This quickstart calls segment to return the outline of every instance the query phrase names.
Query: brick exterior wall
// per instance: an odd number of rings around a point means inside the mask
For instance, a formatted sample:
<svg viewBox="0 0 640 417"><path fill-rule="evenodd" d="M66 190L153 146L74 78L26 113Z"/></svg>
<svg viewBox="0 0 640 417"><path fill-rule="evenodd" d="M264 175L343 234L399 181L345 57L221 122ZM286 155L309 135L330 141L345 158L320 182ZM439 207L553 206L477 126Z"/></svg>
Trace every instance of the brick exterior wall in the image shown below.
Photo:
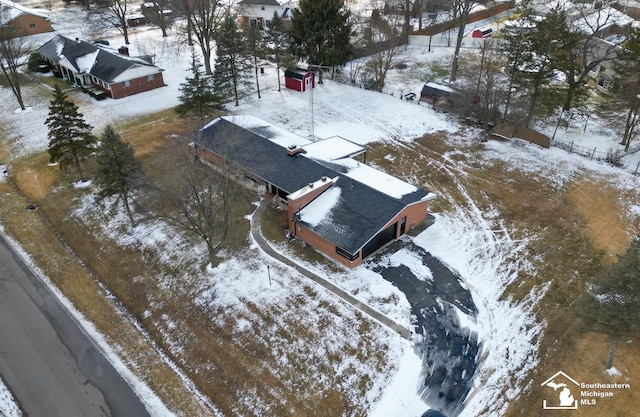
<svg viewBox="0 0 640 417"><path fill-rule="evenodd" d="M308 204L326 190L334 183L329 177L325 182L320 179L314 183L314 190L307 192L295 199L288 199L288 212L289 230L292 235L300 239L323 253L330 258L335 260L348 268L354 268L363 262L361 249L357 259L351 261L343 257L336 252L336 246L330 242L308 229L297 223L293 222L293 218L298 209L302 208ZM405 233L409 232L411 228L425 221L427 216L428 206L428 200L421 200L406 207L389 221L381 230L382 231L394 223L398 223L396 238L400 237L400 227L399 223L403 217L406 217ZM200 147L195 147L195 156L204 158L221 167L224 161L220 156ZM234 169L231 171L237 174L237 170Z"/></svg>
<svg viewBox="0 0 640 417"><path fill-rule="evenodd" d="M116 99L139 93L164 86L163 76L161 72L152 75L154 80L148 81L146 76L133 79L129 81L129 86L125 87L122 83L114 83L110 84L111 91L107 91L112 98Z"/></svg>
<svg viewBox="0 0 640 417"><path fill-rule="evenodd" d="M304 207L321 194L330 187L333 183L332 179L327 178L326 181L321 181L314 183L314 188L296 199L287 198L288 210L289 226L289 230L293 230L294 225L293 218L296 212Z"/></svg>
<svg viewBox="0 0 640 417"><path fill-rule="evenodd" d="M48 32L52 32L52 28L51 23L42 17L31 15L22 14L24 15L19 16L9 24L15 29L15 33L21 36L25 36L42 33ZM35 25L35 27L30 27L31 25Z"/></svg>
<svg viewBox="0 0 640 417"><path fill-rule="evenodd" d="M362 263L362 249L357 259L351 261L343 257L336 252L336 246L298 223L291 227L292 222L290 221L290 231L297 237L338 262L349 268L354 268ZM409 231L413 227L425 221L427 216L428 206L428 201L424 200L408 206L399 213L380 230L383 230L395 223L399 223L402 218L406 216L406 228L405 233ZM400 237L400 226L398 225L396 238ZM289 211L289 219L293 218L291 210Z"/></svg>

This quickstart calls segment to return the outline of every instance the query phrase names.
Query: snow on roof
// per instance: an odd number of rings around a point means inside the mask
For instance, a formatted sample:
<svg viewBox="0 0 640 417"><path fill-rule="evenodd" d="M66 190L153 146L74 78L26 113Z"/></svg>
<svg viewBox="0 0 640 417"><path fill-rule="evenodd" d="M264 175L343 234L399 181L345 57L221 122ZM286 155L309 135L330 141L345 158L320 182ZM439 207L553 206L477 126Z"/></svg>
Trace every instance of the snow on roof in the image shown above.
<svg viewBox="0 0 640 417"><path fill-rule="evenodd" d="M327 190L302 209L301 209L299 213L301 221L313 227L317 226L321 222L329 217L333 207L338 203L341 195L341 188L333 186Z"/></svg>
<svg viewBox="0 0 640 417"><path fill-rule="evenodd" d="M83 74L84 73L89 73L94 64L95 64L96 58L99 52L98 49L94 51L87 54L76 58L75 60L77 68L79 73Z"/></svg>
<svg viewBox="0 0 640 417"><path fill-rule="evenodd" d="M43 9L32 9L21 5L11 1L5 0L0 0L0 4L4 15L10 21L23 14L28 14L48 19L50 18L48 11Z"/></svg>
<svg viewBox="0 0 640 417"><path fill-rule="evenodd" d="M331 183L335 183L338 179L338 177L332 178L324 177L292 193L287 196L289 199L294 200L299 198L304 195L308 193L316 190L320 187L327 184L327 180Z"/></svg>
<svg viewBox="0 0 640 417"><path fill-rule="evenodd" d="M573 25L584 33L591 34L595 31L602 30L614 24L623 27L631 24L635 21L631 17L617 10L610 7L602 7L595 12L582 14L573 23Z"/></svg>
<svg viewBox="0 0 640 417"><path fill-rule="evenodd" d="M360 145L339 136L335 136L302 146L307 152L307 156L314 158L330 161L347 157L351 157L363 152L367 149Z"/></svg>
<svg viewBox="0 0 640 417"><path fill-rule="evenodd" d="M427 82L425 85L425 87L429 87L435 89L443 91L446 91L451 93L455 93L456 91L453 89L447 86L439 84L432 82Z"/></svg>
<svg viewBox="0 0 640 417"><path fill-rule="evenodd" d="M235 116L223 116L222 118L266 138L279 145L285 148L293 145L302 147L311 144L312 142L299 136L251 115L237 115ZM202 130L206 129L207 125Z"/></svg>
<svg viewBox="0 0 640 417"><path fill-rule="evenodd" d="M376 190L394 198L399 199L418 190L418 188L408 183L379 170L350 158L345 158L332 162L342 166L348 169L345 175Z"/></svg>
<svg viewBox="0 0 640 417"><path fill-rule="evenodd" d="M113 79L112 82L122 82L124 81L156 74L163 71L157 67L149 65L139 65L137 64L123 72Z"/></svg>

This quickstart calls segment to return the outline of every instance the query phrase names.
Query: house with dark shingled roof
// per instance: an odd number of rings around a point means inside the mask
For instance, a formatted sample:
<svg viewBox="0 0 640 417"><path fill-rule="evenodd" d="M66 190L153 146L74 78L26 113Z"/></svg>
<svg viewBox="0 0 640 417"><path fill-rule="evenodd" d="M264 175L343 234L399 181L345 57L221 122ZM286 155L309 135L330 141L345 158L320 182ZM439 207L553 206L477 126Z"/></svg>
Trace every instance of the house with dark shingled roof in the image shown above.
<svg viewBox="0 0 640 417"><path fill-rule="evenodd" d="M164 86L163 70L141 58L132 57L128 56L128 48L122 48L117 52L102 45L90 43L78 39L73 40L60 35L57 35L35 51L41 55L56 69L60 71L63 78L73 84L86 89L97 89L103 91L112 98L116 99L150 90Z"/></svg>
<svg viewBox="0 0 640 417"><path fill-rule="evenodd" d="M290 236L299 238L349 268L357 266L367 257L427 219L428 202L434 194L380 171L354 159L358 145L337 137L329 138L323 150L323 141L312 142L251 116L229 116L216 119L201 129L201 140L193 144L197 156L220 166L226 161L231 164L235 173L262 191L272 194L287 206Z"/></svg>

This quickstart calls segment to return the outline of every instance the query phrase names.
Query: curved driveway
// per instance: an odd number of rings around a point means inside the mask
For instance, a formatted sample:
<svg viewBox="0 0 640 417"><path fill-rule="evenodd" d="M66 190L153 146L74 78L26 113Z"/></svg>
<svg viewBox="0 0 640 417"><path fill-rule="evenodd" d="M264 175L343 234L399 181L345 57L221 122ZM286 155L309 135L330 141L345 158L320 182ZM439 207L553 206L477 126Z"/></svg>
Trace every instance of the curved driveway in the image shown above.
<svg viewBox="0 0 640 417"><path fill-rule="evenodd" d="M0 373L28 417L77 417L112 416L143 417L149 415L139 398L50 291L9 247L0 233Z"/></svg>

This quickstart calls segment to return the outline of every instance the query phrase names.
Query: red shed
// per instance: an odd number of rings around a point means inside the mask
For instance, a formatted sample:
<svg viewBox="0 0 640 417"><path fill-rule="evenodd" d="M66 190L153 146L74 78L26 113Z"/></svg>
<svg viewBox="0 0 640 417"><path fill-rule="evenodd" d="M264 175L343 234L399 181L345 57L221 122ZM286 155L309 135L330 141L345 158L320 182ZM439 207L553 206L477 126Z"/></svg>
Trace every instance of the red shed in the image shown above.
<svg viewBox="0 0 640 417"><path fill-rule="evenodd" d="M315 88L315 72L307 70L297 67L291 67L285 70L285 86L290 89L303 92L307 90L308 87Z"/></svg>
<svg viewBox="0 0 640 417"><path fill-rule="evenodd" d="M492 37L492 31L491 27L486 29L477 29L472 32L472 38L488 38Z"/></svg>

